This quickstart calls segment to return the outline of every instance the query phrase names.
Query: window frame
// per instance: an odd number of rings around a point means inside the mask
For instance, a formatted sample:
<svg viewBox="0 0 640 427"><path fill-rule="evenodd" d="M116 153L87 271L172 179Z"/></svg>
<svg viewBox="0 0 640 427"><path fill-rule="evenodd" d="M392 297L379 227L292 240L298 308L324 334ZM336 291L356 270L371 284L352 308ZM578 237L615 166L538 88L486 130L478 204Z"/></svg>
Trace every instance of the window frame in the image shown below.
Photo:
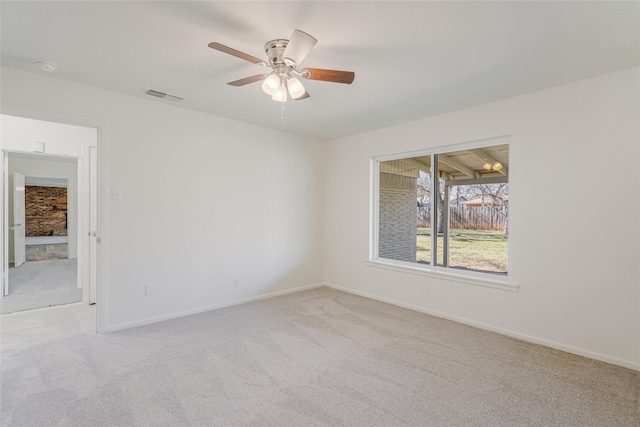
<svg viewBox="0 0 640 427"><path fill-rule="evenodd" d="M508 261L507 274L503 276L481 272L455 269L450 267L439 266L432 263L426 264L415 263L378 257L379 247L380 193L380 163L390 161L422 156L444 154L451 152L506 144L510 144L510 136L497 137L456 144L440 146L424 149L377 156L371 157L370 202L370 221L369 256L366 264L371 267L380 268L411 274L415 274L444 280L516 292L519 287L515 281L510 270L512 245L508 245ZM433 238L431 244L432 260L434 255ZM510 230L508 241L512 241L512 231ZM432 208L432 217L435 212ZM509 190L513 188L510 183Z"/></svg>

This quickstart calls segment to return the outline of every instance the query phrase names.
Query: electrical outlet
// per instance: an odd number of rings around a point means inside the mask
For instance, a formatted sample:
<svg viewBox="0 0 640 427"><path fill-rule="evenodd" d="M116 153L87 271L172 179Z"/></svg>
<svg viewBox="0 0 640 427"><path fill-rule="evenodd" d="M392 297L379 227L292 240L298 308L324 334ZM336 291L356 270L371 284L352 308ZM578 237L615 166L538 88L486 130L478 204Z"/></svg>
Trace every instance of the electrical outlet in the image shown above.
<svg viewBox="0 0 640 427"><path fill-rule="evenodd" d="M155 294L155 289L154 285L148 284L145 287L145 295L148 296L154 296Z"/></svg>
<svg viewBox="0 0 640 427"><path fill-rule="evenodd" d="M425 283L423 291L424 295L430 295L430 287L427 283L426 285Z"/></svg>
<svg viewBox="0 0 640 427"><path fill-rule="evenodd" d="M234 285L236 288L240 287L240 280L239 278L235 278L234 281Z"/></svg>

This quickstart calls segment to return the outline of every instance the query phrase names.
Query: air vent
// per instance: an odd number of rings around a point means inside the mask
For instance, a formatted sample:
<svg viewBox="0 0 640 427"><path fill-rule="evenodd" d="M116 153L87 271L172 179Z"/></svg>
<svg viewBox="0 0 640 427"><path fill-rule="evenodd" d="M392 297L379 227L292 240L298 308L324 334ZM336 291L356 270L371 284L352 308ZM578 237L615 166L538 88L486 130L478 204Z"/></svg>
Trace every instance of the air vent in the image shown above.
<svg viewBox="0 0 640 427"><path fill-rule="evenodd" d="M150 89L145 92L148 95L160 98L164 98L168 95L165 93L153 90Z"/></svg>
<svg viewBox="0 0 640 427"><path fill-rule="evenodd" d="M172 95L162 92L150 89L145 91L145 94L158 98L165 99L173 102L177 102L177 103L181 102L185 99L184 98Z"/></svg>
<svg viewBox="0 0 640 427"><path fill-rule="evenodd" d="M168 100L175 102L181 102L185 99L183 98L171 95L167 95L166 98Z"/></svg>

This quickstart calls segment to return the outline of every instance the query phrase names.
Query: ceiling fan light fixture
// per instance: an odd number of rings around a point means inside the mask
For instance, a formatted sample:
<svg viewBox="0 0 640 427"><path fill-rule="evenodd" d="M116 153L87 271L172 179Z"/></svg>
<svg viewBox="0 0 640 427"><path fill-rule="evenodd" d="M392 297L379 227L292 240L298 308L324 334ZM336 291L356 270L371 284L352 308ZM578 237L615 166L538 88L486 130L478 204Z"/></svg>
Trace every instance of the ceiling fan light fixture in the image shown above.
<svg viewBox="0 0 640 427"><path fill-rule="evenodd" d="M270 74L265 80L262 85L263 91L269 95L275 95L281 85L280 77L276 74Z"/></svg>
<svg viewBox="0 0 640 427"><path fill-rule="evenodd" d="M231 86L242 86L259 81L264 80L261 87L265 93L269 95L277 102L286 102L288 96L299 101L311 97L300 81L292 75L305 79L348 84L353 82L356 73L349 71L343 71L326 69L310 68L299 70L297 68L318 41L305 32L295 29L290 39L277 39L267 42L264 46L268 61L265 61L217 42L212 42L208 44L210 48L255 64L272 69L270 74L260 74L229 82Z"/></svg>
<svg viewBox="0 0 640 427"><path fill-rule="evenodd" d="M297 99L304 95L306 91L302 84L297 78L293 77L287 80L287 86L290 94L292 98Z"/></svg>
<svg viewBox="0 0 640 427"><path fill-rule="evenodd" d="M277 90L273 96L272 97L273 100L279 102L283 102L283 103L287 101L287 90L284 84L282 84Z"/></svg>

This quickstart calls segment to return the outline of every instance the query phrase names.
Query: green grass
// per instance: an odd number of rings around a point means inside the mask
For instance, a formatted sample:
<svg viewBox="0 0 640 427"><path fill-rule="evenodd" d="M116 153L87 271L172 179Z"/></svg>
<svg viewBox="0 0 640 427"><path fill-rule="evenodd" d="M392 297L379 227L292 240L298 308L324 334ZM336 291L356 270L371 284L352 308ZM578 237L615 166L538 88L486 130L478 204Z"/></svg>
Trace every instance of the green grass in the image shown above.
<svg viewBox="0 0 640 427"><path fill-rule="evenodd" d="M507 272L508 238L504 232L497 231L451 229L450 232L449 267L504 274ZM431 228L417 228L417 262L430 263ZM438 264L442 264L443 237L438 235Z"/></svg>

